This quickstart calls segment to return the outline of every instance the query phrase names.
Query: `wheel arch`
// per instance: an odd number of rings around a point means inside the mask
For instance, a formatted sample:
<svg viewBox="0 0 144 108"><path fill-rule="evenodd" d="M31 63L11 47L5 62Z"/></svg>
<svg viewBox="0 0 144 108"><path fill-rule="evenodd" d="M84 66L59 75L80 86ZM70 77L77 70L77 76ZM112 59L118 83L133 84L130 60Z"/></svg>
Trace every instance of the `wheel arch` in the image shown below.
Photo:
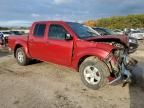
<svg viewBox="0 0 144 108"><path fill-rule="evenodd" d="M17 43L14 48L14 57L16 57L16 50L19 48L23 48L24 51L28 58L31 58L31 56L29 55L27 46L23 45L19 43Z"/></svg>
<svg viewBox="0 0 144 108"><path fill-rule="evenodd" d="M92 54L88 54L88 55L81 56L77 62L76 70L79 71L79 68L80 66L87 58L92 57L98 58L99 60L103 61L103 58L101 56Z"/></svg>
<svg viewBox="0 0 144 108"><path fill-rule="evenodd" d="M19 48L24 47L20 44L16 44L15 48L14 49L14 57L16 57L16 50Z"/></svg>
<svg viewBox="0 0 144 108"><path fill-rule="evenodd" d="M79 68L82 62L87 58L92 56L94 55L86 55L84 56L83 56L79 59L77 67L78 72L79 70Z"/></svg>
<svg viewBox="0 0 144 108"><path fill-rule="evenodd" d="M97 49L96 51L94 49L88 50L82 52L82 53L77 54L72 63L73 66L78 72L80 64L87 58L92 56L97 58L101 60L101 61L105 61L110 53L111 53L112 50L106 51L101 49ZM92 53L89 53L90 52Z"/></svg>

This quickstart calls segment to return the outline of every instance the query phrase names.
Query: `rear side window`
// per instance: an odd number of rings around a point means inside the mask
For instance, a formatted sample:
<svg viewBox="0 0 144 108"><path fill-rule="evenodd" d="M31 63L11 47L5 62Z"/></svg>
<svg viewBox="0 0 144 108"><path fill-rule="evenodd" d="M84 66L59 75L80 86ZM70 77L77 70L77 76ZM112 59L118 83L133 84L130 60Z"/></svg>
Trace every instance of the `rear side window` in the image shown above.
<svg viewBox="0 0 144 108"><path fill-rule="evenodd" d="M46 28L46 24L36 24L35 26L33 35L37 37L44 37L45 30Z"/></svg>
<svg viewBox="0 0 144 108"><path fill-rule="evenodd" d="M67 32L63 26L56 24L52 24L51 26L50 24L48 36L49 39L53 39L64 40L67 33Z"/></svg>

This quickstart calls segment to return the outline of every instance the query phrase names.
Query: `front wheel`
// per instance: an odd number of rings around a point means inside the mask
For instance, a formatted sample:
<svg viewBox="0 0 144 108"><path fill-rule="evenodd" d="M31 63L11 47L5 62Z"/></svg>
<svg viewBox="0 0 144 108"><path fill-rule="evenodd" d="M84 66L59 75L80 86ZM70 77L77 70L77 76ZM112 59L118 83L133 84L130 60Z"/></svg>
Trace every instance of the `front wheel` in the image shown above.
<svg viewBox="0 0 144 108"><path fill-rule="evenodd" d="M97 58L95 57L89 57L87 58L86 58L82 64L80 66L79 70L81 77L81 79L84 84L85 85L89 88L96 90L102 87L106 84L107 84L108 80L107 78L110 74L110 73L107 66L106 65L106 64Z"/></svg>
<svg viewBox="0 0 144 108"><path fill-rule="evenodd" d="M24 49L22 48L18 48L16 51L16 59L18 63L19 64L23 66L28 64L30 60L26 55Z"/></svg>

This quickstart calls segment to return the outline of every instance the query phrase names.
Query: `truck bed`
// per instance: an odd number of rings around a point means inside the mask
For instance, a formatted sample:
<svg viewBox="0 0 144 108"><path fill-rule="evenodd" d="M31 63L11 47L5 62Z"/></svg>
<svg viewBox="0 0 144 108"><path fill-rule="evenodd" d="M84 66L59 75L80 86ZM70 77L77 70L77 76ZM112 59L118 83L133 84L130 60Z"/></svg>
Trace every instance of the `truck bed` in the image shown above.
<svg viewBox="0 0 144 108"><path fill-rule="evenodd" d="M28 35L12 35L8 37L8 47L11 47L9 48L14 49L15 46L13 45L17 45L14 43L20 41L22 42L26 42L27 44Z"/></svg>

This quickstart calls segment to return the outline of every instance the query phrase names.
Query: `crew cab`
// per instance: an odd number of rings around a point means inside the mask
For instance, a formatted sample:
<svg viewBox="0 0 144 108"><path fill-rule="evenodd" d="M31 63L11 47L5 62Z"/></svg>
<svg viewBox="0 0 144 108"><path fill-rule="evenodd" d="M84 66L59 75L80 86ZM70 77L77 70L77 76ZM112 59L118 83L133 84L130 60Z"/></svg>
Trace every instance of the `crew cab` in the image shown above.
<svg viewBox="0 0 144 108"><path fill-rule="evenodd" d="M40 21L38 22L34 22L31 26L29 35L25 36L9 36L8 39L8 45L9 49L13 50L14 54L14 56L19 64L24 66L28 64L30 60L35 59L42 61L50 62L66 66L72 68L73 68L77 71L80 72L81 79L84 84L89 88L94 89L98 89L106 84L111 84L115 82L120 79L126 82L129 82L131 78L131 73L127 69L126 67L128 62L127 57L123 51L119 48L115 46L108 44L104 42L97 42L97 34L90 29L86 27L81 24L75 22L53 21Z"/></svg>

